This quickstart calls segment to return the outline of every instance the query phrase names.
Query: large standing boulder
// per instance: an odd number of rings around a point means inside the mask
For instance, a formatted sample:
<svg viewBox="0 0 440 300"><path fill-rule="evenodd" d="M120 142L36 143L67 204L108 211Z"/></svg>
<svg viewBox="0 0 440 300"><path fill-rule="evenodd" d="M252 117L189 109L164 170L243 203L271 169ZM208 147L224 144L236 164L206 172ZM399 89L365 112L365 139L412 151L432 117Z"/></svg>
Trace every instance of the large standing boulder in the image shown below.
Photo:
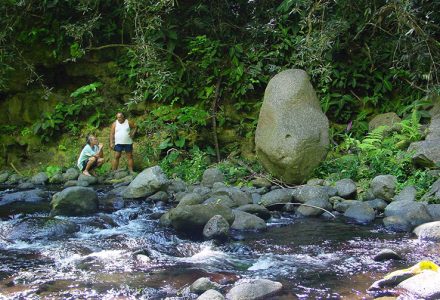
<svg viewBox="0 0 440 300"><path fill-rule="evenodd" d="M127 188L126 193L122 196L125 198L140 198L144 197L149 196L162 189L166 189L168 183L168 179L159 166L155 166L144 170L136 176L136 178L131 182Z"/></svg>
<svg viewBox="0 0 440 300"><path fill-rule="evenodd" d="M257 127L255 139L257 155L263 166L274 175L289 183L301 183L306 180L314 169L326 155L329 144L328 132L329 128L329 122L321 108L315 92L305 71L297 69L289 69L278 74L270 80L266 89Z"/></svg>
<svg viewBox="0 0 440 300"><path fill-rule="evenodd" d="M91 214L97 211L98 207L98 198L96 192L92 188L82 187L68 187L62 191L54 194L51 202L51 216L58 215L75 216Z"/></svg>

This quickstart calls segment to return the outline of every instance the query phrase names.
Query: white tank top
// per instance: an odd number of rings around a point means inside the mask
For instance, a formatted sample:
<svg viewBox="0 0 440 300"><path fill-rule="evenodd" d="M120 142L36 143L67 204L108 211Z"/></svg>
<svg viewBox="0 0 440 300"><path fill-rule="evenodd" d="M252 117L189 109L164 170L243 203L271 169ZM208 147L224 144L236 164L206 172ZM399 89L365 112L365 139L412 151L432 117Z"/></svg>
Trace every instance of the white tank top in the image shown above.
<svg viewBox="0 0 440 300"><path fill-rule="evenodd" d="M126 119L122 124L117 121L114 122L116 123L115 130L115 144L132 144L133 142L130 136L129 137L130 129L128 119Z"/></svg>

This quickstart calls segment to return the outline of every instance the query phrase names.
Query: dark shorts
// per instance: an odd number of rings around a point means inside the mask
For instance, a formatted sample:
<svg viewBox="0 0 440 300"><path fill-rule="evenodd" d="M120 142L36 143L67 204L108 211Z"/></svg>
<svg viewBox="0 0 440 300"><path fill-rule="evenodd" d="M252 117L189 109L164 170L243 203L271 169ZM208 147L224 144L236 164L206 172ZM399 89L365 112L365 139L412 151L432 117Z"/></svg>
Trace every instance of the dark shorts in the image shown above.
<svg viewBox="0 0 440 300"><path fill-rule="evenodd" d="M89 162L89 159L88 159L84 161L83 160L82 167L82 171L84 171L88 162ZM97 167L98 160L95 160L91 167L89 168L92 169L94 168Z"/></svg>
<svg viewBox="0 0 440 300"><path fill-rule="evenodd" d="M119 152L125 151L126 152L131 153L133 149L133 148L132 144L116 144L113 149L114 151Z"/></svg>

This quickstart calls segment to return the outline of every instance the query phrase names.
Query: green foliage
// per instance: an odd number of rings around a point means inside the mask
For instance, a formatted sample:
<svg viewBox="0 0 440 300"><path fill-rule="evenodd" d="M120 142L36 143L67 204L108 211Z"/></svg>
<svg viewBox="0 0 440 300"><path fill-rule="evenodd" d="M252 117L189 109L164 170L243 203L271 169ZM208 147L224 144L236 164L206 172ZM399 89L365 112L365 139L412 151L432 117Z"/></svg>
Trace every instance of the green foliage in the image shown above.
<svg viewBox="0 0 440 300"><path fill-rule="evenodd" d="M64 132L75 134L79 133L80 121L87 121L87 124L94 128L98 128L104 120L107 120L107 113L103 110L107 107L102 106L104 99L97 93L97 89L102 85L100 82L95 82L88 85L83 86L71 93L72 101L71 103L57 103L53 112L45 112L42 117L41 121L35 123L33 127L34 134L39 134L42 140L47 141L53 136L59 133Z"/></svg>
<svg viewBox="0 0 440 300"><path fill-rule="evenodd" d="M112 167L111 163L109 162L105 162L98 168L96 168L96 173L100 176L102 176L110 172Z"/></svg>
<svg viewBox="0 0 440 300"><path fill-rule="evenodd" d="M59 166L50 165L46 167L45 172L48 177L51 178L56 174L61 172L62 170L63 169Z"/></svg>
<svg viewBox="0 0 440 300"><path fill-rule="evenodd" d="M177 150L169 151L165 157L161 160L160 165L169 178L175 178L177 177L182 179L186 182L190 183L194 183L201 180L203 173L209 164L209 159L206 153L202 152L198 147L194 147L188 151Z"/></svg>
<svg viewBox="0 0 440 300"><path fill-rule="evenodd" d="M414 185L418 187L419 193L425 192L432 182L432 178L426 171L417 169L413 166L411 154L406 151L406 147L412 142L420 140L420 128L418 115L415 110L408 119L402 121L399 125L392 129L390 127L382 126L369 133L361 140L357 140L349 135L345 135L344 141L332 150L328 157L319 167L315 172L315 176L323 178L327 178L333 181L339 180L345 178L350 178L359 182L367 182L377 175L386 174L391 174L396 176L400 187L408 185Z"/></svg>

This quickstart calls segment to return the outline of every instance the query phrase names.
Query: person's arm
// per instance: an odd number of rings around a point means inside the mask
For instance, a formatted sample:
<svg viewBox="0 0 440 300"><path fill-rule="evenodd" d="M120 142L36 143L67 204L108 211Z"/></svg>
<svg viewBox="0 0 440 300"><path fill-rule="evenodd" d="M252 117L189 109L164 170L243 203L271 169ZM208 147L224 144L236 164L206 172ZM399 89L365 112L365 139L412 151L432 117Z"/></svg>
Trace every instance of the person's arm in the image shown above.
<svg viewBox="0 0 440 300"><path fill-rule="evenodd" d="M96 153L94 156L97 158L103 157L103 144L101 143L99 143L97 152Z"/></svg>
<svg viewBox="0 0 440 300"><path fill-rule="evenodd" d="M111 127L110 136L110 148L113 149L115 145L115 123L114 121Z"/></svg>
<svg viewBox="0 0 440 300"><path fill-rule="evenodd" d="M129 134L132 139L135 135L137 131L137 127L135 123L131 121L129 121L129 126L131 130L130 129L130 134Z"/></svg>

